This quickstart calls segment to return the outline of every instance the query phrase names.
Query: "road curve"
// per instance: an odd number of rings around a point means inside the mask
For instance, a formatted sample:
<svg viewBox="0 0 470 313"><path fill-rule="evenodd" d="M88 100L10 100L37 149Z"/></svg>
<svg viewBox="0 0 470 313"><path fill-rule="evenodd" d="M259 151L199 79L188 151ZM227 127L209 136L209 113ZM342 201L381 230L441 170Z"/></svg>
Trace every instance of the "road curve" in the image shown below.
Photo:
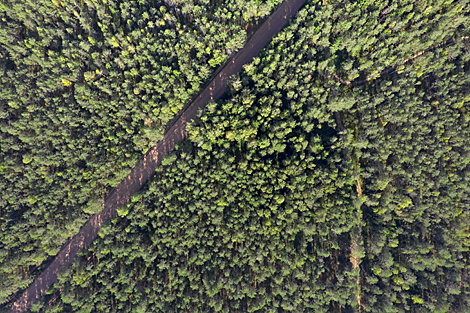
<svg viewBox="0 0 470 313"><path fill-rule="evenodd" d="M96 238L103 222L117 215L117 208L128 202L132 194L139 190L151 176L155 173L156 167L160 165L164 156L173 150L176 143L183 141L187 136L186 125L190 120L195 120L198 110L206 105L209 101L218 99L226 92L228 78L241 70L243 65L251 61L272 38L276 33L280 31L302 6L306 0L286 0L258 29L247 41L244 48L228 59L226 63L219 68L209 81L205 88L191 101L186 104L170 123L162 140L145 154L127 178L122 181L119 185L111 190L104 200L102 211L91 216L89 220L83 225L78 233L67 243L61 249L49 265L22 294L12 306L8 312L23 312L29 309L37 298L45 294L47 289L56 279L61 270L72 263L76 254L80 249L88 247Z"/></svg>

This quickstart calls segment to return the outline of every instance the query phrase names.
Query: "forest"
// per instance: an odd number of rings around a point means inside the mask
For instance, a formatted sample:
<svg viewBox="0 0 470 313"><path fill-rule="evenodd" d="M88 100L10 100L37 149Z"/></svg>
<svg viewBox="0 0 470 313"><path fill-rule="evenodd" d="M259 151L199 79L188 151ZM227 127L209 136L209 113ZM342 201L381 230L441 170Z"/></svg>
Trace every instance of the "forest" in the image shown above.
<svg viewBox="0 0 470 313"><path fill-rule="evenodd" d="M68 239L74 235L91 214L100 210L103 196L126 176L144 152L162 138L165 126L191 96L202 87L213 71L244 44L247 36L247 28L257 24L277 6L278 2L240 1L96 1L92 0L70 1L15 1L0 2L0 249L0 305L10 300L17 291L29 285L44 266L44 261L50 259Z"/></svg>
<svg viewBox="0 0 470 313"><path fill-rule="evenodd" d="M118 210L119 216L103 225L97 240L80 254L43 297L33 305L32 312L446 312L470 312L470 212L470 74L470 28L470 1L366 1L309 0L299 13L241 73L233 77L224 98L208 104L197 120L188 126L189 138L177 147L133 200ZM211 9L197 13L196 4L141 1L130 9L109 1L61 2L55 0L43 6L63 15L37 10L37 19L26 14L30 3L13 2L2 6L1 63L3 67L1 95L1 188L0 299L8 305L16 291L28 285L34 277L34 268L60 248L92 212L100 209L96 201L134 164L140 154L161 138L165 124L228 56L227 51L241 48L246 37L245 27L268 15L278 4L201 3L197 6ZM144 16L161 28L153 29L149 41L167 49L148 51L149 42L138 48L149 28ZM214 34L221 35L220 29L230 29L225 40L209 34L202 21L214 23ZM86 35L92 53L80 53ZM162 80L144 80L152 69ZM70 33L54 26L75 24ZM140 54L146 63L137 70Z"/></svg>

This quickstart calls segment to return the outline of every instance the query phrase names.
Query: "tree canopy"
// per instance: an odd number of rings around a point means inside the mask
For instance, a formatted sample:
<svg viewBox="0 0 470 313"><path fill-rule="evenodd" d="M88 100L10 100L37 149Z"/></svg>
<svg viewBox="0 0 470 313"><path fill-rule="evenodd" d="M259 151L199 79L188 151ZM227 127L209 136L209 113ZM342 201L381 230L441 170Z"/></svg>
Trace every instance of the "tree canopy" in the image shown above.
<svg viewBox="0 0 470 313"><path fill-rule="evenodd" d="M142 154L161 140L166 125L190 97L199 90L218 65L243 46L247 35L247 27L255 24L276 8L277 2L243 1L95 1L89 0L73 1L51 0L37 1L2 1L0 8L0 235L0 305L8 301L15 292L27 286L44 266L44 261L54 256L65 241L76 233L90 215L100 210L103 196L126 176Z"/></svg>
<svg viewBox="0 0 470 313"><path fill-rule="evenodd" d="M32 311L110 312L466 312L470 306L469 271L470 222L469 218L470 106L470 41L456 40L454 45L443 45L406 62L412 56L439 43L470 35L470 3L466 1L434 1L393 3L386 1L330 1L309 1L285 29L238 75L232 77L229 89L222 99L208 104L197 120L188 127L190 137L165 159L155 175L129 204L118 210L119 216L105 225L93 245L78 255L73 266L63 273L45 297L34 305ZM37 156L17 150L18 168L32 164ZM26 180L8 165L1 173L27 184ZM347 81L370 79L361 85L344 85L332 75ZM10 139L24 131L8 125ZM391 67L397 69L383 77L379 74ZM38 237L43 234L39 228L30 232ZM4 260L12 260L7 251Z"/></svg>

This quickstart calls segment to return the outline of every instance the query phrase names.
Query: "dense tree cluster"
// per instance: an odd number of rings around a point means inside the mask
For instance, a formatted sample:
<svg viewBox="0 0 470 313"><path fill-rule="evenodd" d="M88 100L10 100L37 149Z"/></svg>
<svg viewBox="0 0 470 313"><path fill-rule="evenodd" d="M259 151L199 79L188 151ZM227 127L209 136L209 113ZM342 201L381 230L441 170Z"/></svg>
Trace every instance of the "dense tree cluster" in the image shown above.
<svg viewBox="0 0 470 313"><path fill-rule="evenodd" d="M117 185L144 152L162 138L165 125L192 95L199 90L217 66L221 64L233 53L244 45L248 28L273 10L278 2L242 1L97 1L87 0L75 1L49 0L39 1L2 1L0 8L0 235L0 305L19 288L27 286L34 277L30 272L49 256L54 255L62 244L76 232L90 214L101 209L101 199L111 187Z"/></svg>
<svg viewBox="0 0 470 313"><path fill-rule="evenodd" d="M232 78L229 92L218 103L210 103L197 121L189 127L190 138L165 160L155 175L131 203L117 210L120 216L104 226L97 241L78 256L75 263L34 307L32 311L133 312L430 312L466 312L470 306L469 270L470 266L469 166L470 158L470 51L468 41L440 47L422 55L383 78L379 73L443 41L470 35L470 2L432 1L399 3L384 1L311 1L253 62L247 65L241 74ZM375 78L356 86L342 84L333 78L333 74L345 80Z"/></svg>
<svg viewBox="0 0 470 313"><path fill-rule="evenodd" d="M468 4L428 3L429 13L418 4L398 8L340 2L309 4L238 77L233 77L229 93L219 103L210 103L198 122L190 126L190 139L165 161L161 169L131 204L119 210L121 216L103 229L100 237L62 277L35 309L78 311L243 312L359 312L424 312L463 312L470 307L469 286L469 155L470 56L464 42L437 49L384 78L378 78L360 86L345 86L331 78L332 73L351 79L376 73L436 43L432 41L421 43L416 35L442 40L468 33L469 18L460 9L468 11ZM349 38L360 39L363 35L376 44L357 50L357 40L340 47ZM350 29L343 24L363 16L368 12L369 22L356 21L351 25L365 25ZM380 38L371 39L375 28L381 29ZM406 50L399 41L405 38L409 42ZM440 20L447 21L448 27L442 27ZM424 28L413 37L409 33ZM401 28L410 30L405 37Z"/></svg>
<svg viewBox="0 0 470 313"><path fill-rule="evenodd" d="M340 114L345 127L354 137L355 146L353 159L360 163L360 178L364 199L361 208L365 222L362 231L365 255L361 265L361 302L364 312L467 312L470 306L469 289L469 188L469 164L470 160L468 111L470 103L470 51L468 42L458 41L461 37L469 35L469 2L428 1L423 3L382 7L370 14L378 19L377 25L363 29L352 22L351 32L346 34L324 70L351 80L374 76L391 66L402 64L404 60L441 42L456 38L457 45L441 47L421 55L405 66L400 66L390 75L359 86L347 87L335 82L328 105ZM338 11L343 20L354 20L354 10ZM347 45L348 40L356 40L358 52L351 45ZM375 30L380 31L374 38Z"/></svg>
<svg viewBox="0 0 470 313"><path fill-rule="evenodd" d="M350 259L352 243L359 233L360 214L351 162L344 160L341 147L348 147L348 141L333 128L335 122L326 115L314 117L324 112L299 101L285 102L282 89L263 89L246 85L236 93L220 103L211 103L199 123L190 128L191 139L165 160L153 179L140 194L134 196L131 203L118 210L120 217L101 230L100 237L50 291L50 299L58 299L47 310L84 311L157 312L276 312L280 310L325 312L349 307L356 302L359 270ZM356 257L361 256L360 248L355 248ZM56 292L60 288L62 295L57 298Z"/></svg>

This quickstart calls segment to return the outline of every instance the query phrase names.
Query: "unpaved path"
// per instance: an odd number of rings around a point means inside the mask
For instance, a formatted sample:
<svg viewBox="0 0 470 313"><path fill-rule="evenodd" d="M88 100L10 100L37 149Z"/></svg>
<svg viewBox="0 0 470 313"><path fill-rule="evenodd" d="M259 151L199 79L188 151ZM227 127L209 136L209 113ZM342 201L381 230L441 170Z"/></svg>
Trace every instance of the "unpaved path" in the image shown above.
<svg viewBox="0 0 470 313"><path fill-rule="evenodd" d="M220 98L225 93L228 78L241 70L243 65L251 61L272 38L303 5L306 0L286 0L258 29L248 40L244 48L229 59L213 76L201 93L194 97L194 101L188 103L178 114L168 127L163 140L145 154L135 168L131 171L130 175L108 194L104 200L104 209L99 213L92 215L88 221L82 226L79 232L68 243L64 245L54 259L49 265L23 293L8 312L23 312L30 308L36 299L44 294L48 288L56 279L61 270L72 263L76 254L80 249L88 247L96 238L102 223L106 220L116 216L116 208L128 202L132 194L139 190L154 173L156 168L161 162L163 157L174 149L175 143L183 141L187 136L185 128L187 122L195 119L198 109L203 108L207 102Z"/></svg>
<svg viewBox="0 0 470 313"><path fill-rule="evenodd" d="M402 66L406 65L407 63L424 54L437 48L444 46L452 45L457 43L457 39L450 39L442 42L417 53L411 57L407 59L400 64ZM374 79L374 76L370 76L365 79L358 81L345 81L335 74L331 75L339 82L343 84L348 85L354 86L363 84L370 81ZM387 68L380 73L376 78L383 77L396 71L397 66ZM470 36L460 38L461 41L465 41L470 39Z"/></svg>

